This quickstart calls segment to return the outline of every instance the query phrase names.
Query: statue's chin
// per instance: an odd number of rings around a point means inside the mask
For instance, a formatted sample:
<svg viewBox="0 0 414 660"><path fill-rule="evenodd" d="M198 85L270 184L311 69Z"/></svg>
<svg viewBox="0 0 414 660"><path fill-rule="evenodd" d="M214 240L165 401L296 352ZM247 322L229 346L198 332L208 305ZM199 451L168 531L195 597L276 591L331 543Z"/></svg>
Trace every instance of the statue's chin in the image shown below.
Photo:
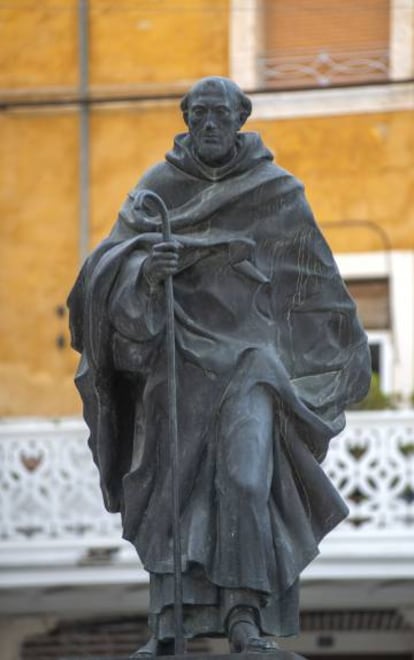
<svg viewBox="0 0 414 660"><path fill-rule="evenodd" d="M224 165L231 161L234 155L233 149L230 150L230 152L223 152L222 150L215 148L206 148L204 145L204 148L199 148L196 152L198 159L202 161L206 165L210 167L219 167Z"/></svg>

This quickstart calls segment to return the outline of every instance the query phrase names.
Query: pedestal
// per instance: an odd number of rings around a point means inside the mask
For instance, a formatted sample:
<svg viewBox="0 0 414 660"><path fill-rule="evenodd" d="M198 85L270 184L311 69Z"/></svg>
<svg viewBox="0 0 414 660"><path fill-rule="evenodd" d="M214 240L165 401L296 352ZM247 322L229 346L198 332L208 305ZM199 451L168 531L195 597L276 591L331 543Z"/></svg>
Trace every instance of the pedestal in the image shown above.
<svg viewBox="0 0 414 660"><path fill-rule="evenodd" d="M191 654L172 656L163 656L163 660L307 660L304 657L289 651L278 650L271 653L262 654L260 653L220 654L222 655L203 653L205 654ZM130 660L130 656L92 656L88 655L87 660ZM63 656L58 660L86 660L85 657Z"/></svg>

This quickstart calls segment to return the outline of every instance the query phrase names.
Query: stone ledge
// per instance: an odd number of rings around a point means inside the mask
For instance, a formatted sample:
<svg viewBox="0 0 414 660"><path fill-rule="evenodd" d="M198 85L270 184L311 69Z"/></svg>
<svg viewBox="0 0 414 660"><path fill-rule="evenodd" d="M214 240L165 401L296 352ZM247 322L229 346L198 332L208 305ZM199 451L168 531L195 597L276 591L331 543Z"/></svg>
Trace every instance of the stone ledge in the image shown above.
<svg viewBox="0 0 414 660"><path fill-rule="evenodd" d="M217 654L202 653L198 654L190 654L171 656L162 656L166 660L307 660L302 656L288 651L278 650L271 653L261 654L263 653ZM131 660L131 656L92 656L88 655L86 660ZM58 660L85 660L85 657L63 656Z"/></svg>

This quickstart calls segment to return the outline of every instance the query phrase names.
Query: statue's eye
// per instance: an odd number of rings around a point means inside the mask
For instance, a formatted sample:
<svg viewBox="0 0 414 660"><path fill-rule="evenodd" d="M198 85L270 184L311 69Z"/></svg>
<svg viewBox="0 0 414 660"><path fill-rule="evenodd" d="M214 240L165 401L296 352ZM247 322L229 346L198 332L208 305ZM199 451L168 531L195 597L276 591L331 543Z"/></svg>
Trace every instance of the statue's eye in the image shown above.
<svg viewBox="0 0 414 660"><path fill-rule="evenodd" d="M196 106L197 107L193 107L191 113L192 111L193 116L197 117L201 117L204 113L204 109Z"/></svg>

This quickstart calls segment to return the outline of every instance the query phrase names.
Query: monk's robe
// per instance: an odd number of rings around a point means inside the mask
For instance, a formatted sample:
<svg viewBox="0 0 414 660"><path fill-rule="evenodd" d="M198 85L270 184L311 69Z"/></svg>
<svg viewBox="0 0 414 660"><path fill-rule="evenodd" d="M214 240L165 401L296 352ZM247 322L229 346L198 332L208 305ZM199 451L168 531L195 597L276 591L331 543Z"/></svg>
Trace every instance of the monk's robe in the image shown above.
<svg viewBox="0 0 414 660"><path fill-rule="evenodd" d="M272 156L255 133L239 133L235 158L222 168L209 168L193 155L189 134L178 135L164 162L149 170L128 197L110 234L87 259L69 299L73 345L82 354L76 382L84 403L84 415L90 430L90 447L99 470L104 500L109 511L121 511L125 538L132 542L150 576L150 624L159 639L174 637L171 460L168 431L166 328L166 302L163 284L151 286L141 268L153 245L162 241L160 218L149 208L136 208L136 194L144 189L158 193L168 208L173 239L182 243L179 270L174 277L179 457L180 511L185 635L224 633L226 616L236 604L257 608L262 632L284 636L298 632L298 576L317 554L319 541L346 516L347 508L320 466L331 438L342 430L346 405L363 397L369 385L370 363L367 341L331 253L313 218L301 182L272 162Z"/></svg>

